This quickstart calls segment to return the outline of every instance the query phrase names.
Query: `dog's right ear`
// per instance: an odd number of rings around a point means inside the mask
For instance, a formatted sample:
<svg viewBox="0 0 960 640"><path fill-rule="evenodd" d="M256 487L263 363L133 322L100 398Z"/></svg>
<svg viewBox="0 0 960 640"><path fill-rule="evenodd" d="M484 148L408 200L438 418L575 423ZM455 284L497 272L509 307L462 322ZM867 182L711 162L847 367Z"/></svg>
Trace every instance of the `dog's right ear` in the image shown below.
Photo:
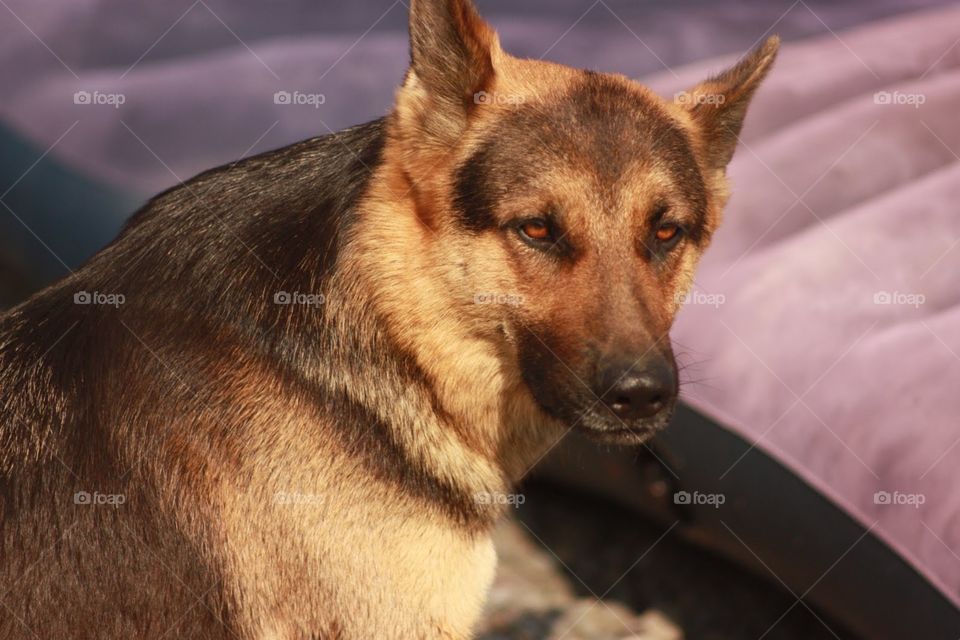
<svg viewBox="0 0 960 640"><path fill-rule="evenodd" d="M398 101L398 106L413 113L401 113L402 117L414 116L424 130L419 132L434 140L453 141L462 132L476 95L490 85L494 75L493 57L499 46L495 31L480 17L471 0L412 0L410 4L410 17L411 65Z"/></svg>
<svg viewBox="0 0 960 640"><path fill-rule="evenodd" d="M748 106L760 84L768 73L776 58L780 43L779 37L771 36L763 43L748 53L733 67L701 83L689 91L679 93L676 100L688 111L703 138L709 169L723 171L731 159L738 142Z"/></svg>

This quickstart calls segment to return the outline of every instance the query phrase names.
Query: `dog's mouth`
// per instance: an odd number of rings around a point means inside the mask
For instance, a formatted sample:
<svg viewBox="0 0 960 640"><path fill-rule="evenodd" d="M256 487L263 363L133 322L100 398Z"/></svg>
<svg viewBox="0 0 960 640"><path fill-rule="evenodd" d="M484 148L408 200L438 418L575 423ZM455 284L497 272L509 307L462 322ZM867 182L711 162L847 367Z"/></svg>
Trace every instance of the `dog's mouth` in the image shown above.
<svg viewBox="0 0 960 640"><path fill-rule="evenodd" d="M627 445L638 445L642 444L664 429L669 425L674 411L675 403L671 404L655 415L640 420L624 421L619 418L604 405L600 405L583 413L575 424L575 428L593 440L604 444Z"/></svg>
<svg viewBox="0 0 960 640"><path fill-rule="evenodd" d="M676 399L672 399L662 410L651 416L639 419L625 420L619 416L603 402L598 402L594 396L589 402L584 398L582 402L554 402L549 404L538 402L541 409L567 425L569 429L578 431L598 443L627 446L643 444L669 425L675 409Z"/></svg>

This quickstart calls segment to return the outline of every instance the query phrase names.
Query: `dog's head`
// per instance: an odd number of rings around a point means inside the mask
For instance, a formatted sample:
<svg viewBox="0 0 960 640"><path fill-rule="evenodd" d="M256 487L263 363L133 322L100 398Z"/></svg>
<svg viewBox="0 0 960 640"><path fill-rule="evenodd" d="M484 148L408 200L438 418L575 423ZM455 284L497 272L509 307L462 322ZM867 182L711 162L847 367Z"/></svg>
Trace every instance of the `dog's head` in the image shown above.
<svg viewBox="0 0 960 640"><path fill-rule="evenodd" d="M779 42L772 37L730 69L690 89L677 100L668 102L629 78L511 57L501 50L495 33L478 15L469 0L414 0L411 5L412 64L398 98L390 130L421 221L430 229L430 248L443 268L444 288L472 331L503 342L538 406L546 413L604 439L629 442L644 437L667 422L678 394L678 377L668 333L682 297L691 285L695 265L717 226L727 195L725 169L734 151L749 100L773 62Z"/></svg>

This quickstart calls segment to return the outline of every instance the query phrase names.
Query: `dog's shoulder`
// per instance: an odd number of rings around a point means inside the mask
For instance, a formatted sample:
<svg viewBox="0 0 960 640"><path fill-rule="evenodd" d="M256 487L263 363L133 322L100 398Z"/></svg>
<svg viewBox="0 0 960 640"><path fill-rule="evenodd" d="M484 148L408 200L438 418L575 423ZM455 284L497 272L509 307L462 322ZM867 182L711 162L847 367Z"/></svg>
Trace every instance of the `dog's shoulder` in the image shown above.
<svg viewBox="0 0 960 640"><path fill-rule="evenodd" d="M218 340L239 341L261 352L282 349L285 335L275 335L281 314L297 311L297 318L308 318L313 308L297 309L275 304L278 292L311 292L336 261L343 234L355 216L354 208L379 163L384 139L384 120L377 120L326 136L313 138L207 171L151 199L129 222L117 239L75 272L0 317L0 414L9 425L0 428L0 441L39 441L54 422L65 425L84 420L77 409L90 404L77 395L84 384L88 395L118 381L117 368L136 352L148 358L127 375L127 393L133 380L160 357L157 373L192 382L204 353L220 353L209 346ZM189 346L193 357L173 357Z"/></svg>
<svg viewBox="0 0 960 640"><path fill-rule="evenodd" d="M346 213L356 203L374 170L378 166L385 139L385 119L376 120L324 136L312 138L206 171L155 196L129 220L116 242L121 243L136 230L148 227L151 232L177 234L189 229L218 228L228 225L235 229L254 224L258 218L265 225L291 225L314 218L325 218Z"/></svg>

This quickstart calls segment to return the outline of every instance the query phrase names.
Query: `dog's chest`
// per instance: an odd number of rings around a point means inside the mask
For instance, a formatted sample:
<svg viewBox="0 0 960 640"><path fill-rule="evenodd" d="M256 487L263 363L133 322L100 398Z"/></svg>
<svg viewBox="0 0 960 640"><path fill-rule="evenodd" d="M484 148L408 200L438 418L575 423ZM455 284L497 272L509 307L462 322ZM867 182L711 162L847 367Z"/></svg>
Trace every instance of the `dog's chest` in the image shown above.
<svg viewBox="0 0 960 640"><path fill-rule="evenodd" d="M276 505L269 516L258 520L270 523L267 530L234 545L233 575L244 600L244 626L253 638L282 638L313 634L321 638L467 638L479 615L495 572L496 556L488 534L472 534L394 503L395 508L383 509L383 501L338 500L333 509L313 505Z"/></svg>

